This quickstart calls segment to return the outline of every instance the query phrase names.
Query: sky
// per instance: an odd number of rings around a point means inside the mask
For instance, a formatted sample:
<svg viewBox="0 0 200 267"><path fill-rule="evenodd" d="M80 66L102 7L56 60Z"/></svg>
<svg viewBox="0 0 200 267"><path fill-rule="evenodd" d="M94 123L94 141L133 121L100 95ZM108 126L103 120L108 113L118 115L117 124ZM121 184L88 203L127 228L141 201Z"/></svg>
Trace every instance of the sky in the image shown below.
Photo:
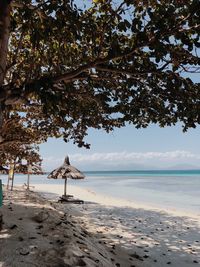
<svg viewBox="0 0 200 267"><path fill-rule="evenodd" d="M200 132L200 126L194 129L190 129L184 134L182 130L181 124L172 127L160 128L156 125L151 125L145 129L136 129L132 126L129 125L121 129L117 129L109 135L101 130L89 130L88 136L86 139L91 145L91 149L79 148L71 142L70 143L66 143L60 139L49 139L47 143L40 145L40 151L43 158L43 166L44 170L49 171L61 165L66 155L69 155L72 166L73 165L84 171L111 170L168 169L183 169L200 168L200 144L199 140ZM184 77L189 77L195 82L200 82L199 73L194 74L183 74ZM77 3L83 3L78 0Z"/></svg>
<svg viewBox="0 0 200 267"><path fill-rule="evenodd" d="M40 145L40 151L43 158L43 169L46 171L50 171L60 166L62 163L66 155L69 155L71 164L83 171L114 170L123 170L178 169L200 169L200 124L196 129L191 128L185 133L183 133L181 124L171 127L160 128L158 125L151 125L144 129L137 129L130 125L123 128L117 129L108 134L101 130L89 130L86 140L91 144L91 149L79 148L71 142L66 144L62 139L49 139L47 143ZM199 73L187 75L195 82L200 82L200 78Z"/></svg>
<svg viewBox="0 0 200 267"><path fill-rule="evenodd" d="M71 164L83 171L114 170L134 170L169 169L200 169L200 144L199 140L200 134L200 124L196 129L190 128L187 132L183 133L181 124L169 127L161 128L157 125L151 125L144 129L137 129L131 125L115 130L108 134L102 130L96 130L90 129L86 139L91 145L91 149L79 148L71 142L66 143L61 139L50 139L45 143L40 146L40 150L43 161L43 169L46 171L50 171L60 166L62 163L66 155L69 155ZM199 72L195 74L183 75L189 77L195 82L200 82Z"/></svg>
<svg viewBox="0 0 200 267"><path fill-rule="evenodd" d="M195 129L189 129L187 133L183 133L181 125L177 125L173 127L160 128L158 125L151 125L145 129L135 129L134 126L129 125L123 128L117 129L109 134L108 134L101 130L90 130L87 138L86 139L91 145L91 149L79 148L71 142L66 144L62 139L49 139L47 143L40 145L40 151L43 158L43 166L44 170L49 171L61 165L66 155L69 155L71 164L77 167L83 171L112 170L165 169L177 169L200 168L200 144L199 140L200 132L200 125Z"/></svg>

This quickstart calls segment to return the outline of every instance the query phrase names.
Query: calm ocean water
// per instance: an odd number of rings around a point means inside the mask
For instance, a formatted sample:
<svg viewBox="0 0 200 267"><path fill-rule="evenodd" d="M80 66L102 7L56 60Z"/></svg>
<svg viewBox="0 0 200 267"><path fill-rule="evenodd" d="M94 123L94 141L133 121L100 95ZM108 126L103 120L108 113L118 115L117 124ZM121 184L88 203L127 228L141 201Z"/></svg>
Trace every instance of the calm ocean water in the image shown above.
<svg viewBox="0 0 200 267"><path fill-rule="evenodd" d="M182 171L174 170L163 170L157 171L101 171L85 172L86 179L82 180L69 180L69 184L78 186L83 188L87 188L98 193L131 201L141 203L148 204L156 207L174 209L180 211L186 211L200 215L200 170L180 170ZM46 178L46 175L35 176L31 175L31 184L36 184L40 183L45 184L63 184L63 180L50 180ZM15 184L25 184L27 178L25 175L15 175ZM2 183L6 183L7 177L1 174Z"/></svg>

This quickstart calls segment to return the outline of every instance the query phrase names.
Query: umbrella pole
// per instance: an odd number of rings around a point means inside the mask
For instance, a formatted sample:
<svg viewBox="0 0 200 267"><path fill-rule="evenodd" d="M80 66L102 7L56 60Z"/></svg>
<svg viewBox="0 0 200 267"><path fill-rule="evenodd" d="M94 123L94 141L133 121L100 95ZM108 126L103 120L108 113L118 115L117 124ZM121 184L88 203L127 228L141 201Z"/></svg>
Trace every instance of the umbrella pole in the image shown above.
<svg viewBox="0 0 200 267"><path fill-rule="evenodd" d="M13 170L12 180L11 187L11 192L13 190L14 182L14 172Z"/></svg>
<svg viewBox="0 0 200 267"><path fill-rule="evenodd" d="M64 194L64 196L66 196L67 190L67 179L65 179Z"/></svg>
<svg viewBox="0 0 200 267"><path fill-rule="evenodd" d="M27 182L27 190L29 190L30 186L30 173L28 173Z"/></svg>
<svg viewBox="0 0 200 267"><path fill-rule="evenodd" d="M9 184L10 178L8 174L7 185L7 189L9 189Z"/></svg>

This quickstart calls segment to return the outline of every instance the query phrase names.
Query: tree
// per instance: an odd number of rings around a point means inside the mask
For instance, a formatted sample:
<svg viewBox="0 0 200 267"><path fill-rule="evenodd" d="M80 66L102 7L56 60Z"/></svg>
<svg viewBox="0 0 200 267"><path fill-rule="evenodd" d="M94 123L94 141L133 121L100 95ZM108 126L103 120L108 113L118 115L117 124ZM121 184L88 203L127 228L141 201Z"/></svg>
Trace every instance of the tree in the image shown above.
<svg viewBox="0 0 200 267"><path fill-rule="evenodd" d="M28 171L29 164L31 168L32 166L33 171L32 172L36 174L39 172L42 172L41 165L42 161L41 157L39 153L39 147L37 146L26 146L28 145L21 147L15 155L17 155L18 159L18 163L17 163L15 171L18 173L28 173L29 169ZM26 164L21 163L24 159L26 162ZM35 168L35 172L34 170Z"/></svg>
<svg viewBox="0 0 200 267"><path fill-rule="evenodd" d="M6 145L3 150L0 150L0 163L1 167L3 165L9 167L13 172L12 177L8 177L8 182L7 187L9 187L9 182L10 178L12 179L12 183L11 190L13 187L14 177L14 173L28 173L28 167L29 165L33 167L33 171L35 169L41 169L41 165L42 161L41 157L39 153L39 147L35 145L23 145L16 143L11 143L13 144ZM21 163L24 159L26 162L26 164Z"/></svg>
<svg viewBox="0 0 200 267"><path fill-rule="evenodd" d="M22 154L21 153L21 158L18 165L15 169L16 172L19 173L27 174L27 190L31 189L30 188L30 174L43 174L42 168L41 166L42 160L39 154L39 147L34 146L36 147L31 146L27 147L26 145L26 147ZM24 159L26 160L26 164L22 164L22 160Z"/></svg>
<svg viewBox="0 0 200 267"><path fill-rule="evenodd" d="M25 114L33 125L40 130L45 129L63 136L66 141L71 138L80 146L89 146L82 141L89 127L102 128L109 131L116 127L124 126L128 122L139 128L146 127L151 123L157 123L162 127L181 121L185 130L200 123L200 84L196 83L186 76L187 73L199 72L200 68L199 48L200 44L200 0L121 0L117 1L105 0L95 0L87 7L80 7L80 2L68 0L49 1L45 0L26 0L22 2L13 0L1 0L0 5L0 51L0 129L2 133L5 113L7 108L17 111L23 108ZM33 112L28 112L31 107Z"/></svg>
<svg viewBox="0 0 200 267"><path fill-rule="evenodd" d="M38 144L46 141L48 137L52 137L55 136L59 137L59 129L56 124L54 119L52 128L51 125L52 121L47 121L39 123L41 119L41 113L39 109L35 105L34 109L29 107L26 108L26 115L23 108L19 108L19 113L15 111L9 111L8 107L4 115L4 118L2 126L1 135L1 142L0 151L6 149L7 145L9 148L12 144L18 147L23 145Z"/></svg>

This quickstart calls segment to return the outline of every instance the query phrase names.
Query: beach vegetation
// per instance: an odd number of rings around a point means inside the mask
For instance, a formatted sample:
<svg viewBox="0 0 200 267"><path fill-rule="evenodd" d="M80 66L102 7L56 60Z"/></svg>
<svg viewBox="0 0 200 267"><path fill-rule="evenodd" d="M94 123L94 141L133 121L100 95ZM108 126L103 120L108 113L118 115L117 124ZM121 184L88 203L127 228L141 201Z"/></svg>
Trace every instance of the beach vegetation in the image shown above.
<svg viewBox="0 0 200 267"><path fill-rule="evenodd" d="M13 142L12 144L4 146L4 148L0 150L0 166L6 166L9 170L7 186L8 188L9 186L10 181L12 181L11 190L13 187L14 177L15 173L21 173L25 174L29 173L29 168L33 170L32 172L36 174L42 172L41 166L42 160L42 159L39 153L39 147L35 145L21 144L15 143Z"/></svg>
<svg viewBox="0 0 200 267"><path fill-rule="evenodd" d="M44 136L43 141L49 136L63 137L66 142L71 139L79 146L90 147L84 140L89 128L102 129L110 133L115 127L123 127L128 123L133 125L137 128L146 127L152 123L158 123L161 127L174 125L178 122L182 123L184 132L191 127L195 128L200 122L200 83L191 77L200 71L199 49L200 45L200 2L196 0L139 0L135 1L125 0L114 1L110 0L99 0L91 1L88 5L85 1L59 0L55 1L41 0L27 0L23 1L9 0L1 0L0 5L0 141L1 146L6 140L6 111L17 113L19 117L27 118L24 127L37 129ZM14 134L11 139L19 140ZM12 124L13 131L16 124Z"/></svg>

